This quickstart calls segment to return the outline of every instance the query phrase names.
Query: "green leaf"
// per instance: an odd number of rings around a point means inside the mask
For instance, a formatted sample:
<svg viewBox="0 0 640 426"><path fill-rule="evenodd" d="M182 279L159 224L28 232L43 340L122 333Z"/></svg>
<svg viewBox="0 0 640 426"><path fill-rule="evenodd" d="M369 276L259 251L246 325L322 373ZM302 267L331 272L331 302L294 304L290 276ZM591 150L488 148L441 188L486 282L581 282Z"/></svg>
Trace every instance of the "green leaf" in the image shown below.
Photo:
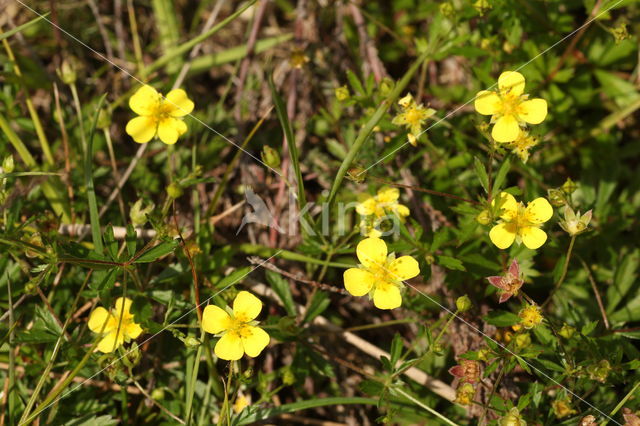
<svg viewBox="0 0 640 426"><path fill-rule="evenodd" d="M244 267L236 270L232 272L228 275L217 282L214 286L214 288L219 289L223 289L234 284L238 282L251 272L254 269L251 267Z"/></svg>
<svg viewBox="0 0 640 426"><path fill-rule="evenodd" d="M488 194L489 192L489 180L487 172L483 163L476 157L474 157L474 168L479 181L484 190Z"/></svg>
<svg viewBox="0 0 640 426"><path fill-rule="evenodd" d="M89 206L89 211L91 230L95 251L101 254L103 253L101 230L93 179L92 169L93 147L94 136L100 111L107 95L106 93L99 99L92 123L90 134L87 143L87 147L84 160L85 183L87 194L87 198Z"/></svg>
<svg viewBox="0 0 640 426"><path fill-rule="evenodd" d="M501 190L504 183L506 179L507 174L510 169L510 161L508 157L506 157L503 162L498 171L494 180L494 184L493 185L491 195L493 199Z"/></svg>
<svg viewBox="0 0 640 426"><path fill-rule="evenodd" d="M390 353L391 359L390 357L391 367L395 366L401 355L404 347L402 338L397 332L393 338L391 346Z"/></svg>
<svg viewBox="0 0 640 426"><path fill-rule="evenodd" d="M179 239L175 239L170 241L164 241L143 253L135 259L134 263L148 263L153 262L159 258L168 254L174 251L179 244Z"/></svg>
<svg viewBox="0 0 640 426"><path fill-rule="evenodd" d="M288 315L296 317L296 312L295 303L293 299L288 281L279 274L273 271L267 270L266 275L267 280L271 286L274 291L282 302Z"/></svg>
<svg viewBox="0 0 640 426"><path fill-rule="evenodd" d="M502 327L506 327L519 323L520 319L517 315L511 312L506 311L496 310L491 312L483 318L488 323L495 326Z"/></svg>
<svg viewBox="0 0 640 426"><path fill-rule="evenodd" d="M105 229L103 235L104 242L107 252L114 261L118 261L118 244L116 240L115 240L113 228L110 223Z"/></svg>
<svg viewBox="0 0 640 426"><path fill-rule="evenodd" d="M95 271L92 276L91 281L89 285L90 288L99 292L106 290L107 291L113 288L118 275L122 268L112 268L112 269L100 271Z"/></svg>
<svg viewBox="0 0 640 426"><path fill-rule="evenodd" d="M128 253L131 258L135 255L137 246L137 234L132 224L128 224L127 227L125 240Z"/></svg>
<svg viewBox="0 0 640 426"><path fill-rule="evenodd" d="M6 32L0 33L0 41L5 39L26 29L39 22L40 20L45 19L50 15L50 11L36 18L10 30Z"/></svg>
<svg viewBox="0 0 640 426"><path fill-rule="evenodd" d="M627 254L618 265L613 278L613 285L609 286L607 290L607 312L612 312L629 292L631 288L636 280L638 268L640 264L640 250L636 250L631 253Z"/></svg>
<svg viewBox="0 0 640 426"><path fill-rule="evenodd" d="M453 270L466 271L465 267L463 265L462 261L453 257L443 255L439 256L436 256L436 264L446 267L445 268Z"/></svg>
<svg viewBox="0 0 640 426"><path fill-rule="evenodd" d="M327 293L322 291L317 291L314 296L305 315L304 322L310 322L316 317L326 310L330 303Z"/></svg>

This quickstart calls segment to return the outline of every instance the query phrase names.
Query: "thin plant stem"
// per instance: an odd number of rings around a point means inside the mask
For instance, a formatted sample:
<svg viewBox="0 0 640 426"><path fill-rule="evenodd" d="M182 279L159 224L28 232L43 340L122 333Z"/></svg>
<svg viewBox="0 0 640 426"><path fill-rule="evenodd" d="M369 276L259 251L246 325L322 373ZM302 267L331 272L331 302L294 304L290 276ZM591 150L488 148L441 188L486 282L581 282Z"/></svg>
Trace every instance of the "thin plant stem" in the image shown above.
<svg viewBox="0 0 640 426"><path fill-rule="evenodd" d="M79 125L79 129L80 133L83 152L86 154L87 148L87 143L85 134L84 125L81 106L77 90L75 83L71 83L70 87L73 99L77 117Z"/></svg>

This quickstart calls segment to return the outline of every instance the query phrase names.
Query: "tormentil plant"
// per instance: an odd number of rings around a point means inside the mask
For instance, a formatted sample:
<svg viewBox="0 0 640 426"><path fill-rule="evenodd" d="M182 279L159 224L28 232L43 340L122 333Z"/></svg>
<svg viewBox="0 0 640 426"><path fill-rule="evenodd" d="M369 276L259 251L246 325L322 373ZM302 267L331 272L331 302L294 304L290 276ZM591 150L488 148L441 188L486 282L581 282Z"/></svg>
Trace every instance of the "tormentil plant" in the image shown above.
<svg viewBox="0 0 640 426"><path fill-rule="evenodd" d="M146 143L157 136L163 143L171 145L176 143L179 137L187 132L187 126L182 118L192 112L194 108L194 103L187 96L186 92L181 89L172 90L164 97L152 87L144 84L129 100L129 107L140 116L127 122L126 131L137 143Z"/></svg>
<svg viewBox="0 0 640 426"><path fill-rule="evenodd" d="M403 256L396 259L394 254L388 255L387 244L381 239L372 237L362 240L357 246L356 252L360 264L358 268L347 269L344 273L344 282L346 290L353 296L363 296L368 294L373 300L376 307L380 309L394 309L401 306L402 302L401 290L404 286L401 281L413 278L420 273L418 262L412 256Z"/></svg>
<svg viewBox="0 0 640 426"><path fill-rule="evenodd" d="M512 142L517 139L526 124L540 124L547 117L547 102L543 99L538 98L529 100L528 95L524 93L525 79L522 74L512 71L506 71L501 74L498 80L498 92L484 90L477 93L475 100L475 110L482 115L491 115L491 121L494 125L491 134L494 140L498 142Z"/></svg>

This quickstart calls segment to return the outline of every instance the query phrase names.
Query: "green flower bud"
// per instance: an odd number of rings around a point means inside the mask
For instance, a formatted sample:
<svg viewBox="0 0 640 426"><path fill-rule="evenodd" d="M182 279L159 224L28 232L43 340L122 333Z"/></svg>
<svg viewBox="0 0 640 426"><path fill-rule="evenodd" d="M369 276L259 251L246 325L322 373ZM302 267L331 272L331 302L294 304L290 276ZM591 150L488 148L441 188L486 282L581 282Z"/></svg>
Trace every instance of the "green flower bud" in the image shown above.
<svg viewBox="0 0 640 426"><path fill-rule="evenodd" d="M96 127L100 129L106 129L110 126L111 122L111 115L109 111L105 108L101 108L98 114L98 118L97 120Z"/></svg>
<svg viewBox="0 0 640 426"><path fill-rule="evenodd" d="M3 161L2 166L2 172L5 173L12 173L14 170L15 166L14 159L12 155L8 155Z"/></svg>
<svg viewBox="0 0 640 426"><path fill-rule="evenodd" d="M457 297L456 303L456 307L459 313L465 312L472 308L472 303L470 299L467 295L465 295L458 298Z"/></svg>
<svg viewBox="0 0 640 426"><path fill-rule="evenodd" d="M526 426L527 424L525 420L523 420L519 412L518 408L514 407L509 410L509 411L505 416L501 418L498 422L499 426Z"/></svg>
<svg viewBox="0 0 640 426"><path fill-rule="evenodd" d="M337 100L342 102L348 100L350 97L350 93L348 87L345 85L335 89L335 95Z"/></svg>
<svg viewBox="0 0 640 426"><path fill-rule="evenodd" d="M367 174L366 170L361 167L351 167L347 172L347 177L348 179L357 183L363 183L367 176Z"/></svg>
<svg viewBox="0 0 640 426"><path fill-rule="evenodd" d="M564 193L568 195L569 195L576 191L577 187L577 184L573 182L570 178L568 178L561 188Z"/></svg>
<svg viewBox="0 0 640 426"><path fill-rule="evenodd" d="M281 161L279 153L268 145L264 145L261 155L262 160L265 164L271 168L276 169L280 167Z"/></svg>
<svg viewBox="0 0 640 426"><path fill-rule="evenodd" d="M565 323L558 332L558 334L566 339L570 339L574 334L576 330L575 328Z"/></svg>
<svg viewBox="0 0 640 426"><path fill-rule="evenodd" d="M491 215L489 211L485 209L485 210L481 211L476 217L475 220L482 225L489 225L492 221Z"/></svg>
<svg viewBox="0 0 640 426"><path fill-rule="evenodd" d="M393 89L395 85L395 84L394 80L388 77L384 77L380 83L379 90L381 95L385 97L387 97Z"/></svg>
<svg viewBox="0 0 640 426"><path fill-rule="evenodd" d="M154 209L155 205L152 203L146 207L142 209L142 199L140 199L135 202L130 211L130 217L132 225L136 227L143 225L147 222L147 215Z"/></svg>
<svg viewBox="0 0 640 426"><path fill-rule="evenodd" d="M487 362L489 359L492 353L490 349L486 348L479 349L477 355L479 360Z"/></svg>
<svg viewBox="0 0 640 426"><path fill-rule="evenodd" d="M564 191L561 189L549 189L548 192L548 197L550 204L555 207L560 207L566 204L566 199Z"/></svg>
<svg viewBox="0 0 640 426"><path fill-rule="evenodd" d="M165 397L165 393L164 388L160 387L161 388L154 388L151 393L150 395L153 400L160 401L164 399Z"/></svg>
<svg viewBox="0 0 640 426"><path fill-rule="evenodd" d="M176 199L183 195L183 189L175 182L170 184L167 188L167 193L170 198Z"/></svg>
<svg viewBox="0 0 640 426"><path fill-rule="evenodd" d="M531 345L532 341L531 337L529 333L523 333L521 334L517 334L514 339L515 341L516 347L520 349L523 349Z"/></svg>
<svg viewBox="0 0 640 426"><path fill-rule="evenodd" d="M282 377L283 383L284 384L288 386L292 385L296 382L295 375L291 369L287 368L284 372Z"/></svg>
<svg viewBox="0 0 640 426"><path fill-rule="evenodd" d="M129 368L133 368L138 365L141 359L141 353L138 346L136 342L133 342L130 349L126 350L125 355L122 359L123 363Z"/></svg>
<svg viewBox="0 0 640 426"><path fill-rule="evenodd" d="M64 59L60 67L57 71L57 73L60 78L65 84L70 85L74 84L77 78L76 67L73 60Z"/></svg>

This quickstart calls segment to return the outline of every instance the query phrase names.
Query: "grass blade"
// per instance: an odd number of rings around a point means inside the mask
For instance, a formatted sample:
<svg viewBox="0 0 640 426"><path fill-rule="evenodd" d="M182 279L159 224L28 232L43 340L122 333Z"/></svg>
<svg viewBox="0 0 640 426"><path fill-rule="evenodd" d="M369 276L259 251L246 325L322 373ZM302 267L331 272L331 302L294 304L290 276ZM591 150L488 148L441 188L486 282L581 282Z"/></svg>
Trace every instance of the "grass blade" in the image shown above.
<svg viewBox="0 0 640 426"><path fill-rule="evenodd" d="M93 243L96 252L102 254L103 250L102 237L99 217L92 173L93 140L101 107L107 95L105 93L99 100L94 117L88 143L87 149L85 153L85 183L87 190L87 195L89 206L89 210Z"/></svg>

